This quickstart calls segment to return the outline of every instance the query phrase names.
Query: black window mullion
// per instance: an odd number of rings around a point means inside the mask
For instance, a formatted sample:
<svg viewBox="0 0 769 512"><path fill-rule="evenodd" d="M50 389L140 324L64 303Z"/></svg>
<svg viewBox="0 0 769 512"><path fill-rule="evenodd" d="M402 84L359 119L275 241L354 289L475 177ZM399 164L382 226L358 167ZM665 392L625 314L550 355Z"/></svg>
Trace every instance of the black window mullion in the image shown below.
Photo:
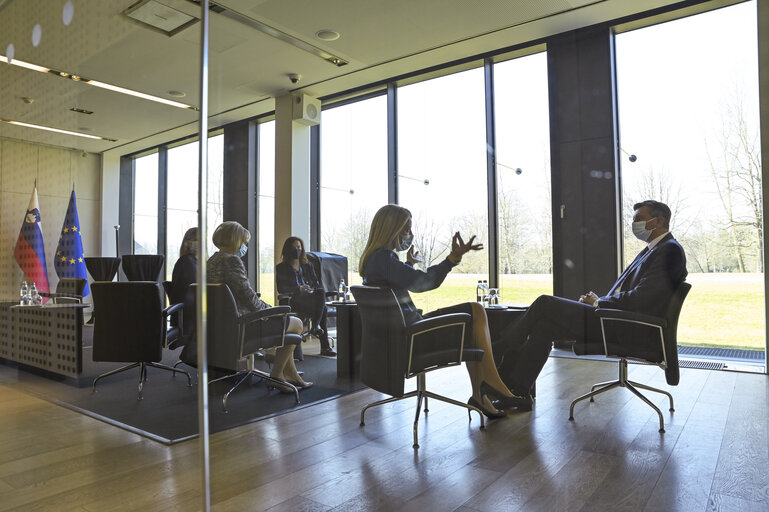
<svg viewBox="0 0 769 512"><path fill-rule="evenodd" d="M486 148L487 180L488 230L489 286L493 288L499 288L498 261L498 216L497 193L496 154L494 96L494 84L493 63L491 59L486 59L484 63L485 89Z"/></svg>
<svg viewBox="0 0 769 512"><path fill-rule="evenodd" d="M398 204L398 168L397 113L397 87L395 83L390 83L387 87L387 118L388 172L388 203L393 204Z"/></svg>
<svg viewBox="0 0 769 512"><path fill-rule="evenodd" d="M311 126L310 137L310 239L308 245L311 251L317 251L321 249L320 244L321 207L320 186L320 149L321 129L320 125Z"/></svg>
<svg viewBox="0 0 769 512"><path fill-rule="evenodd" d="M167 174L168 152L166 146L161 146L158 151L158 215L157 254L164 254L164 263L161 272L164 281L166 274L166 267L168 263L167 242Z"/></svg>

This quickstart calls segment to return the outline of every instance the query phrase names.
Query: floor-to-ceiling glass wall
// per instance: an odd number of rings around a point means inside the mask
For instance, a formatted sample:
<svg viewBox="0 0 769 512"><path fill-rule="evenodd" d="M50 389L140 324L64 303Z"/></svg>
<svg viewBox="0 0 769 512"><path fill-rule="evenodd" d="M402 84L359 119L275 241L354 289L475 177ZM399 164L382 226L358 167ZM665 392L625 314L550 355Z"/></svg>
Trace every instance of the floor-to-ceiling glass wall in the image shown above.
<svg viewBox="0 0 769 512"><path fill-rule="evenodd" d="M482 67L472 69L398 88L397 118L398 125L398 203L413 212L414 244L421 254L424 267L439 263L450 252L452 234L458 231L466 239L476 235L476 242L487 244L488 223L484 74ZM460 265L453 270L438 290L412 295L416 305L426 311L474 299L478 279L488 279L488 255L485 250L467 254Z"/></svg>
<svg viewBox="0 0 769 512"><path fill-rule="evenodd" d="M275 181L275 121L270 121L258 124L258 173L258 216L259 262L259 290L262 295L262 299L269 304L276 304L275 298L274 273L275 264L274 259Z"/></svg>
<svg viewBox="0 0 769 512"><path fill-rule="evenodd" d="M547 76L547 56L545 51L494 64L494 81L495 131L497 163L498 259L500 293L503 302L529 304L539 295L552 293L552 233L548 91Z"/></svg>
<svg viewBox="0 0 769 512"><path fill-rule="evenodd" d="M320 246L322 251L344 255L348 258L349 283L360 284L361 278L358 274L358 261L367 241L370 222L378 208L387 203L387 97L382 95L322 111L321 128L320 200L321 234Z"/></svg>
<svg viewBox="0 0 769 512"><path fill-rule="evenodd" d="M765 342L762 176L760 150L756 2L752 1L616 35L616 50L623 207L623 219L631 219L634 202L652 198L667 203L673 212L671 231L687 252L688 281L694 285L681 314L678 339L680 345L710 348L727 348L748 350L738 355L746 359L757 358L762 365ZM626 224L624 228L624 258L628 263L642 247ZM695 357L706 353L682 347L683 353ZM728 366L738 366L745 362L730 362Z"/></svg>
<svg viewBox="0 0 769 512"><path fill-rule="evenodd" d="M134 204L133 213L133 254L156 254L158 250L158 163L158 153L154 152L148 155L135 159L133 176L135 185L133 199Z"/></svg>

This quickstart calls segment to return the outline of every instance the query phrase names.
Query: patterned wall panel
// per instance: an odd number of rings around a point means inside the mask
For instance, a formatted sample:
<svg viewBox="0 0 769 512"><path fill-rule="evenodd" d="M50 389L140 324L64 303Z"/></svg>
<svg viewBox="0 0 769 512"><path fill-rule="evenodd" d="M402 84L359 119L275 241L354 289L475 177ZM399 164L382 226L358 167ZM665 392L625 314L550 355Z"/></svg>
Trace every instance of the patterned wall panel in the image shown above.
<svg viewBox="0 0 769 512"><path fill-rule="evenodd" d="M77 378L82 371L82 308L54 306L52 307L26 307L10 308L14 329L15 351L7 358L22 364L42 369L58 374Z"/></svg>

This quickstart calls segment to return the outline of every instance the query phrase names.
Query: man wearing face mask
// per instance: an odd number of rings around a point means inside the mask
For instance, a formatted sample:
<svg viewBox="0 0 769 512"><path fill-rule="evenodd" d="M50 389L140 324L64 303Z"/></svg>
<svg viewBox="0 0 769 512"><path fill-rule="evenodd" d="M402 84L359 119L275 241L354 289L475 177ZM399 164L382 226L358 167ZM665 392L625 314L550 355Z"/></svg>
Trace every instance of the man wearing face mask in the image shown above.
<svg viewBox="0 0 769 512"><path fill-rule="evenodd" d="M649 200L634 204L633 233L639 240L646 242L646 246L625 270L606 294L602 296L590 291L580 296L578 301L545 295L539 297L532 304L525 315L501 333L500 338L504 341L506 348L499 370L500 375L512 392L518 394L530 389L548 358L553 341L572 340L602 346L600 319L593 313L596 307L626 310L657 316L662 316L674 291L687 276L685 252L669 231L671 212L668 206L658 201Z"/></svg>

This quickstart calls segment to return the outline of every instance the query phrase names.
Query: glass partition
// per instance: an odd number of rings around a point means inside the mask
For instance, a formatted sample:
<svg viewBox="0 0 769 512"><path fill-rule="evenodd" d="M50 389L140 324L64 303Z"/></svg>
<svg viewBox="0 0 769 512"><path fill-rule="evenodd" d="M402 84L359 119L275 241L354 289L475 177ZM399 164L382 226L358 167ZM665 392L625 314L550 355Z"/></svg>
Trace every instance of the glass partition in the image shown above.
<svg viewBox="0 0 769 512"><path fill-rule="evenodd" d="M134 254L158 254L158 153L152 154L138 158L134 162L134 213L133 220L134 224L133 249Z"/></svg>
<svg viewBox="0 0 769 512"><path fill-rule="evenodd" d="M258 125L259 170L258 183L258 231L259 290L262 295L261 299L270 304L277 304L275 297L274 269L275 265L274 231L275 207L275 121L269 121Z"/></svg>

